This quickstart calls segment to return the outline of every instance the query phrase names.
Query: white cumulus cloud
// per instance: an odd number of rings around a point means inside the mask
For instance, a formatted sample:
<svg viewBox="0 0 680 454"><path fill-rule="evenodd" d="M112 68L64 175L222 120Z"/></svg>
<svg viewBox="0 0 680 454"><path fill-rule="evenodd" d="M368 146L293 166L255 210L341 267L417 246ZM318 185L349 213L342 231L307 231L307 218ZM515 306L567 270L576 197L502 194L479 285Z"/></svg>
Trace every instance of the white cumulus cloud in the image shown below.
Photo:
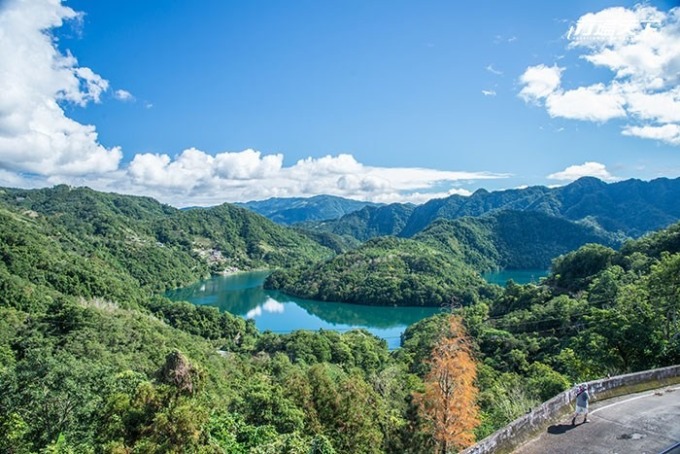
<svg viewBox="0 0 680 454"><path fill-rule="evenodd" d="M0 5L0 105L0 168L16 172L47 176L58 175L76 175L109 172L117 169L122 156L121 150L115 147L107 148L99 144L95 127L78 123L65 115L62 103L72 103L79 106L100 101L102 93L108 89L108 82L88 68L79 66L74 56L59 52L48 30L61 26L66 20L76 20L80 17L75 11L54 0L8 0Z"/></svg>
<svg viewBox="0 0 680 454"><path fill-rule="evenodd" d="M680 85L666 91L653 93L647 93L639 91L634 91L626 95L627 104L627 108L630 113L638 118L663 124L671 123L680 124Z"/></svg>
<svg viewBox="0 0 680 454"><path fill-rule="evenodd" d="M595 84L585 87L581 87L571 90L555 92L547 96L545 103L550 116L597 122L604 122L614 118L626 117L626 112L624 108L625 100L623 96L615 90L602 84Z"/></svg>
<svg viewBox="0 0 680 454"><path fill-rule="evenodd" d="M126 170L131 184L126 190L135 193L144 193L176 205L194 204L207 205L229 201L243 201L273 197L287 197L310 196L322 193L357 199L385 202L410 201L416 203L421 203L432 198L444 197L453 193L470 194L465 189L457 188L448 193L438 192L433 188L443 185L458 185L462 182L490 179L504 178L509 175L486 172L459 172L420 168L376 167L363 165L349 154L302 159L290 166L283 166L283 154L264 154L250 149L239 152L225 152L214 155L193 148L184 151L174 158L164 154L137 154Z"/></svg>
<svg viewBox="0 0 680 454"><path fill-rule="evenodd" d="M633 136L644 138L657 140L669 143L675 145L680 145L680 125L676 124L668 124L661 126L628 126L623 130L623 134Z"/></svg>
<svg viewBox="0 0 680 454"><path fill-rule="evenodd" d="M609 8L596 13L590 13L581 17L575 26L570 47L585 49L588 53L581 57L597 66L601 66L614 71L617 79L631 78L656 88L660 88L678 82L680 64L677 60L680 50L678 39L680 32L678 28L680 9L675 8L666 13L648 5L638 5L632 9L617 7Z"/></svg>
<svg viewBox="0 0 680 454"><path fill-rule="evenodd" d="M578 165L573 165L566 168L565 170L548 175L547 178L549 179L565 181L573 181L586 176L596 177L604 181L615 181L619 179L614 176L607 170L605 165L597 162L585 162L584 164Z"/></svg>
<svg viewBox="0 0 680 454"><path fill-rule="evenodd" d="M283 154L261 156L259 151L249 149L238 153L230 153L226 152L217 154L215 158L216 164L216 175L222 178L242 180L258 179L267 178L275 175L281 170L283 161Z"/></svg>
<svg viewBox="0 0 680 454"><path fill-rule="evenodd" d="M544 105L550 116L596 122L604 122L614 119L622 119L627 123L621 132L625 135L657 140L678 146L677 136L673 133L680 124L680 7L673 8L668 11L662 11L652 6L642 4L631 8L615 7L583 15L566 33L570 49L581 52L580 58L595 66L609 70L610 76L607 80L593 84L568 88L563 85L563 77L569 69L542 64L528 67L520 77L521 89L518 95L526 102Z"/></svg>
<svg viewBox="0 0 680 454"><path fill-rule="evenodd" d="M214 171L214 157L194 148L185 150L173 161L167 154L137 154L128 167L129 174L136 183L147 186L167 188L190 189L199 186L213 177Z"/></svg>
<svg viewBox="0 0 680 454"><path fill-rule="evenodd" d="M520 81L524 86L518 95L527 102L537 102L546 97L554 93L561 83L561 74L564 69L555 65L551 67L542 64L527 68L520 78Z"/></svg>

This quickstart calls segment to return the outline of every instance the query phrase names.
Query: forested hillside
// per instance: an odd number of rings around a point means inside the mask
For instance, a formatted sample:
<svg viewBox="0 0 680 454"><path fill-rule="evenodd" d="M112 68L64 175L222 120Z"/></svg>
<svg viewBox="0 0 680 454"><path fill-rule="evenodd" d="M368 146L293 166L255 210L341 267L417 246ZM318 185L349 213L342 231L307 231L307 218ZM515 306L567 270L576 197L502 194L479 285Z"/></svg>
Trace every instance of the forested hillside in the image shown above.
<svg viewBox="0 0 680 454"><path fill-rule="evenodd" d="M277 270L268 277L265 283L266 288L282 290L296 296L310 299L374 305L421 306L453 306L471 304L491 291L489 287L476 271L457 257L415 240L384 237L371 240L354 250L346 252L326 261L304 266Z"/></svg>
<svg viewBox="0 0 680 454"><path fill-rule="evenodd" d="M583 225L540 213L508 211L499 211L477 218L468 217L454 220L437 220L411 240L386 236L373 239L354 249L340 251L339 255L325 261L277 270L268 277L264 287L279 290L302 298L373 305L424 306L469 305L491 291L478 273L499 269L547 269L554 258L588 243L595 243L618 246L621 240L614 235L589 225Z"/></svg>
<svg viewBox="0 0 680 454"><path fill-rule="evenodd" d="M341 255L330 261L356 259L357 271L369 277L374 272L387 283L378 291L396 299L409 292L415 298L440 297L448 311L408 327L400 349L389 352L385 342L361 330L344 333L299 331L284 335L258 332L252 323L213 308L166 300L159 291L209 271L210 265L201 251L212 248L253 264L281 264L278 253L267 255L271 245L289 247L298 263L324 256L328 251L241 209L191 210L182 214L151 200L60 187L38 191L3 190L0 208L0 452L23 453L163 452L218 453L424 453L443 443L434 409L456 409L442 404L431 383L448 373L447 365L465 363L465 378L476 377L463 394L451 394L453 404L464 401L471 412L457 422L480 438L575 382L680 362L680 224L625 244L618 252L601 245L586 245L555 260L551 275L540 285L488 287L468 268L459 268L449 254L417 241L391 238L370 241L353 256ZM418 281L405 271L423 269L428 279ZM445 356L449 345L456 345L463 356ZM306 247L293 250L294 241Z"/></svg>
<svg viewBox="0 0 680 454"><path fill-rule="evenodd" d="M319 222L307 222L299 226L311 231L326 232L363 241L380 236L398 235L405 226L414 210L415 206L408 204L400 204L396 203L380 207L370 206L346 215L338 219Z"/></svg>
<svg viewBox="0 0 680 454"><path fill-rule="evenodd" d="M100 260L137 280L143 287L155 290L171 288L193 282L213 272L237 269L244 270L260 267L283 266L314 261L330 256L332 252L306 237L269 221L244 209L226 204L212 208L181 211L148 198L102 193L83 188L58 187L36 190L0 189L0 207L13 213L13 219L22 225L40 230L49 238L74 255Z"/></svg>
<svg viewBox="0 0 680 454"><path fill-rule="evenodd" d="M462 315L476 350L481 423L476 432L481 436L519 416L537 404L576 383L592 379L680 363L680 223L627 244L618 252L604 246L590 244L562 256L555 261L550 276L540 285L509 285L500 295L456 311ZM394 353L398 356L409 353L412 362L422 368L431 351L424 347L432 344L432 333L441 332L447 321L443 315L424 320L409 327L403 337L403 349Z"/></svg>
<svg viewBox="0 0 680 454"><path fill-rule="evenodd" d="M287 225L309 221L321 221L331 219L337 219L345 215L356 211L368 206L378 206L379 204L326 195L321 195L305 198L298 197L292 198L271 198L266 200L237 203L236 205L249 209L277 223Z"/></svg>
<svg viewBox="0 0 680 454"><path fill-rule="evenodd" d="M588 245L567 254L555 261L551 275L542 286L509 286L497 300L465 309L467 324L479 347L486 365L497 371L505 371L522 375L530 374L544 375L545 381L535 385L545 399L556 391L555 385L563 376L571 382L680 363L680 223L669 228L625 245L620 252L598 245ZM545 375L546 365L561 375Z"/></svg>
<svg viewBox="0 0 680 454"><path fill-rule="evenodd" d="M481 272L497 269L548 269L553 259L587 243L596 243L617 248L621 244L622 238L591 225L578 224L564 219L536 212L496 211L480 217L468 217L452 220L437 220L417 235L413 239L430 245L452 255Z"/></svg>
<svg viewBox="0 0 680 454"><path fill-rule="evenodd" d="M363 331L344 333L296 333L286 336L259 334L252 323L211 308L170 302L156 291L202 275L210 266L195 241L214 241L208 246L227 244L234 249L241 243L252 246L241 254L255 265L277 255L261 254L264 240L279 247L312 245L311 252L327 253L304 238L241 209L226 207L180 213L149 200L60 187L51 190L29 191L4 190L0 218L0 452L311 452L395 452L408 444L408 397L417 385L406 369L391 361L385 342ZM311 260L303 248L288 251L298 260ZM238 237L228 236L233 226L238 226ZM385 395L373 385L380 379Z"/></svg>
<svg viewBox="0 0 680 454"><path fill-rule="evenodd" d="M387 205L366 204L328 196L321 196L308 199L284 198L243 204L283 224L295 222L302 233L339 253L347 251L372 238L386 236L413 237L427 229L425 236L451 236L442 230L452 230L452 236L464 235L468 240L458 238L461 247L448 247L452 253L465 246L466 241L472 241L473 247L464 251L464 257L479 269L508 268L544 268L558 255L590 242L616 247L627 238L634 238L667 226L680 219L680 179L673 180L662 178L650 181L629 180L608 184L591 177L584 177L566 186L554 188L540 186L492 192L481 189L468 197L458 195L432 200L420 206L398 203ZM433 225L442 220L456 220L462 218L487 218L486 222L467 219L461 223ZM526 239L524 243L515 240L519 237ZM292 217L286 218L282 213L290 213ZM473 241L470 235L479 237Z"/></svg>

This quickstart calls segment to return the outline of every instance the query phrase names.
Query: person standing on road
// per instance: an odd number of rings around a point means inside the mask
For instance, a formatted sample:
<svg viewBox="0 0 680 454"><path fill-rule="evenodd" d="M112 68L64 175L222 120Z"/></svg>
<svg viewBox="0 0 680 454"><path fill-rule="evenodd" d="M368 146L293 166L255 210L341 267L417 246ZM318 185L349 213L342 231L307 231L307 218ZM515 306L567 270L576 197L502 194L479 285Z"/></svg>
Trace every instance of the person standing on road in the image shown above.
<svg viewBox="0 0 680 454"><path fill-rule="evenodd" d="M577 416L583 413L584 417L583 423L589 422L587 418L588 414L588 408L589 396L586 384L580 385L576 395L576 409L572 419L572 425L575 425Z"/></svg>

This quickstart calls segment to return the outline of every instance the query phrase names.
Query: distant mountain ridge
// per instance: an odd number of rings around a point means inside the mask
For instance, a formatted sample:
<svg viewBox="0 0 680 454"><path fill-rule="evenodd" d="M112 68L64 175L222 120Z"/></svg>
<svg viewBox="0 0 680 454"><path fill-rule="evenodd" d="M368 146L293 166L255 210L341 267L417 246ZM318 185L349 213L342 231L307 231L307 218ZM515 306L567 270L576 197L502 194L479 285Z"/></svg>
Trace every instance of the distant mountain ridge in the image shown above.
<svg viewBox="0 0 680 454"><path fill-rule="evenodd" d="M380 206L381 204L363 201L358 201L330 195L320 195L307 198L272 198L260 201L253 201L242 203L238 203L234 205L249 209L277 223L287 225L308 221L319 221L331 219L337 219L345 215L361 209L367 206Z"/></svg>
<svg viewBox="0 0 680 454"><path fill-rule="evenodd" d="M584 177L568 185L556 188L549 188L541 186L492 192L480 190L468 197L454 195L444 199L436 199L416 207L400 235L406 237L412 236L426 227L437 218L454 219L466 216L479 216L496 210L534 211L570 220L591 222L610 232L619 232L631 237L638 237L648 232L665 227L680 219L680 178L674 179L661 178L646 182L634 179L608 184L596 178Z"/></svg>
<svg viewBox="0 0 680 454"><path fill-rule="evenodd" d="M351 236L362 241L382 235L393 235L409 238L422 231L438 219L457 219L465 217L476 217L500 211L536 212L582 224L586 224L620 236L635 238L670 225L680 219L680 178L675 179L661 178L649 181L633 179L608 184L594 177L584 177L568 185L555 188L542 186L489 192L483 189L478 190L470 196L453 195L442 199L434 199L418 206L407 204L394 204L379 206L369 206L345 215L338 219L305 223L306 229Z"/></svg>
<svg viewBox="0 0 680 454"><path fill-rule="evenodd" d="M368 206L348 214L339 219L304 223L299 226L311 231L320 231L327 232L342 236L350 236L358 240L363 241L376 237L388 235L397 235L401 232L413 213L416 205L394 203L386 206Z"/></svg>

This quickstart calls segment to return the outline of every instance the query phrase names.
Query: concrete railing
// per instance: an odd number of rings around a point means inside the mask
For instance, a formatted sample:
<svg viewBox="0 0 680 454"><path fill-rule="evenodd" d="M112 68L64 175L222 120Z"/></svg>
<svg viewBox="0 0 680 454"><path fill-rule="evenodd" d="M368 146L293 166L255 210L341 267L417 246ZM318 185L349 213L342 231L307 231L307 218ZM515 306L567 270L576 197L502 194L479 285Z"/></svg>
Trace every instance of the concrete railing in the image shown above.
<svg viewBox="0 0 680 454"><path fill-rule="evenodd" d="M494 433L466 450L462 451L463 454L485 454L489 453L502 454L510 453L522 444L535 437L546 429L549 425L574 410L572 404L575 397L575 390L571 389L557 395ZM607 399L618 396L656 388L680 382L680 365L666 367L596 380L587 383L592 402Z"/></svg>

